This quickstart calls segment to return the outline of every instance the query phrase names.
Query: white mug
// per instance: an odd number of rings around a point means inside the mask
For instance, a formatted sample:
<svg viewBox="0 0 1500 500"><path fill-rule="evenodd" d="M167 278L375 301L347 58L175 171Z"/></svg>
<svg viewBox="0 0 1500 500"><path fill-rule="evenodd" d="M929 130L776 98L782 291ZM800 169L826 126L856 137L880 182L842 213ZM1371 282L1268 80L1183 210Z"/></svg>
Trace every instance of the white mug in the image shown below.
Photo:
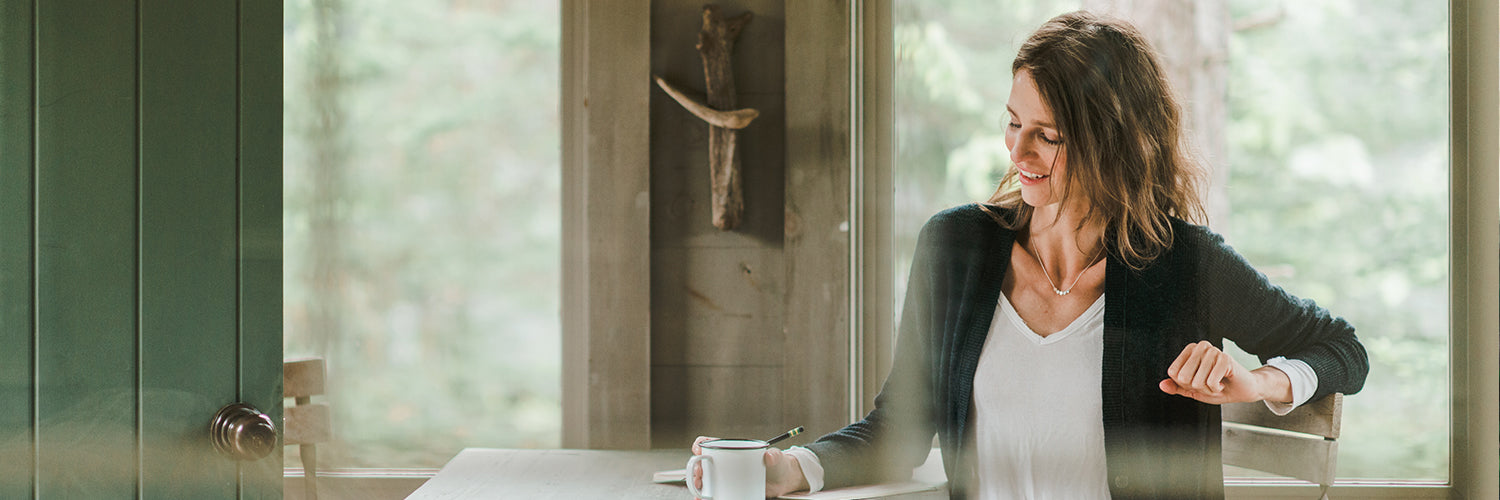
<svg viewBox="0 0 1500 500"><path fill-rule="evenodd" d="M707 500L764 500L766 473L763 456L769 445L765 441L749 439L718 439L700 443L703 454L691 457L687 463L687 487L694 496ZM695 487L692 475L694 464L701 464L703 472L702 479L703 487L701 491Z"/></svg>

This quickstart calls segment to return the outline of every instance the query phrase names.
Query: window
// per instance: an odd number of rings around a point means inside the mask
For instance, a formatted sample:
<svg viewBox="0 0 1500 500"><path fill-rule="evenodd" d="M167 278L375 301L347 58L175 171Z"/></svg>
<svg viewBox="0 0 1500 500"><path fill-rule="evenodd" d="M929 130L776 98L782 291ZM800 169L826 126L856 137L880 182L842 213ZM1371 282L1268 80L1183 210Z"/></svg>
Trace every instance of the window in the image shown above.
<svg viewBox="0 0 1500 500"><path fill-rule="evenodd" d="M1449 480L1449 206L1448 15L1446 2L1319 2L1288 4L1236 0L1225 3L1227 25L1189 16L1182 21L1151 17L1135 21L1143 31L1186 30L1221 38L1228 93L1218 101L1186 101L1188 116L1214 105L1226 118L1221 126L1200 127L1196 139L1219 170L1218 184L1209 193L1211 226L1276 283L1352 321L1370 354L1371 373L1363 392L1346 400L1339 462L1341 478ZM894 5L895 83L895 274L899 302L918 230L927 217L944 208L987 198L1010 162L1003 141L1004 107L1009 90L1011 60L1024 37L1051 16L1080 7L1077 1L1019 1L979 4L897 0ZM1182 46L1158 47L1169 63ZM1090 8L1108 7L1111 2L1087 1ZM1170 22L1200 23L1194 26L1152 25Z"/></svg>
<svg viewBox="0 0 1500 500"><path fill-rule="evenodd" d="M442 2L286 0L285 7L285 278L285 349L287 356L320 355L327 359L337 442L320 448L320 467L439 467L464 447L556 448L560 439L560 184L558 123L560 10L555 2L476 1ZM288 465L296 465L295 448L288 448Z"/></svg>

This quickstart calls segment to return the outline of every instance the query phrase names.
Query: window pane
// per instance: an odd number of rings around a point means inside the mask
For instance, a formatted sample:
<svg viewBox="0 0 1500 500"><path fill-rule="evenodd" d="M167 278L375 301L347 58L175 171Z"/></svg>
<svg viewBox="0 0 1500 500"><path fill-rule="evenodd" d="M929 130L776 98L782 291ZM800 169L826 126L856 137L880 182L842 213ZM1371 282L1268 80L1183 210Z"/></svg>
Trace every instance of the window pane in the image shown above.
<svg viewBox="0 0 1500 500"><path fill-rule="evenodd" d="M322 354L327 360L337 443L319 448L320 466L439 467L465 446L528 448L557 446L560 440L559 207L559 8L556 2L489 0L450 2L286 0L285 7L285 345L287 356Z"/></svg>
<svg viewBox="0 0 1500 500"><path fill-rule="evenodd" d="M1221 232L1248 259L1293 294L1313 300L1353 322L1369 353L1371 369L1364 391L1346 399L1338 469L1342 477L1447 479L1449 442L1448 285L1448 15L1446 2L1382 1L1378 2L1302 2L1269 24L1231 35L1229 106L1230 217ZM1237 0L1229 3L1234 17L1247 18L1267 10L1264 2Z"/></svg>
<svg viewBox="0 0 1500 500"><path fill-rule="evenodd" d="M1207 203L1218 208L1210 225L1272 280L1300 297L1311 299L1353 323L1370 354L1371 373L1361 394L1346 399L1338 467L1341 478L1446 479L1448 475L1448 20L1445 2L1397 1L1295 3L1234 0L1217 4L1228 10L1229 25L1217 24L1226 45L1227 96L1217 102L1188 101L1188 116L1204 106L1220 106L1227 123L1198 133L1199 142L1220 141L1220 152L1210 152L1222 174ZM895 205L897 301L902 299L917 231L929 216L947 207L986 199L1010 164L1003 140L1004 106L1009 93L1010 63L1023 38L1051 16L1087 5L1109 6L1109 0L970 2L895 1L897 159ZM1147 34L1169 22L1205 22L1151 18L1136 21ZM1166 58L1182 52L1181 47L1158 47Z"/></svg>

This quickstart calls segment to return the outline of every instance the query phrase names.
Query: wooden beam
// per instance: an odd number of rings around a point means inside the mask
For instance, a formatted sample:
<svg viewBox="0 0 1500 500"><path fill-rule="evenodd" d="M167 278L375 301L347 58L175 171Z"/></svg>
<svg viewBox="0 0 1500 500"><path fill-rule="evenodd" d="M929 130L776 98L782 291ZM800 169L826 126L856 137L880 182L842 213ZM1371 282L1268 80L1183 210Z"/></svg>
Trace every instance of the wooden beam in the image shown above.
<svg viewBox="0 0 1500 500"><path fill-rule="evenodd" d="M650 446L650 277L649 110L650 2L646 0L565 0L563 6L563 232L563 447L574 448L641 449Z"/></svg>
<svg viewBox="0 0 1500 500"><path fill-rule="evenodd" d="M786 3L786 147L784 255L786 347L783 351L783 394L786 402L783 423L806 426L807 434L794 440L806 442L849 423L850 379L850 165L850 8L847 0Z"/></svg>

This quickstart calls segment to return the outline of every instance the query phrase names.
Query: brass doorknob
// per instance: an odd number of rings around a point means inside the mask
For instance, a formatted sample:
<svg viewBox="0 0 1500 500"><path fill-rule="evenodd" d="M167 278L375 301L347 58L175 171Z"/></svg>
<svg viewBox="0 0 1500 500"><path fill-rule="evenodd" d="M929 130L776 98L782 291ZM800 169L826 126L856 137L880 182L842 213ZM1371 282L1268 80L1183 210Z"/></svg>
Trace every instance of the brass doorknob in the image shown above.
<svg viewBox="0 0 1500 500"><path fill-rule="evenodd" d="M210 438L216 450L225 455L236 460L253 461L269 455L277 446L277 435L275 427L270 417L246 403L234 403L220 409L213 418L210 428Z"/></svg>

